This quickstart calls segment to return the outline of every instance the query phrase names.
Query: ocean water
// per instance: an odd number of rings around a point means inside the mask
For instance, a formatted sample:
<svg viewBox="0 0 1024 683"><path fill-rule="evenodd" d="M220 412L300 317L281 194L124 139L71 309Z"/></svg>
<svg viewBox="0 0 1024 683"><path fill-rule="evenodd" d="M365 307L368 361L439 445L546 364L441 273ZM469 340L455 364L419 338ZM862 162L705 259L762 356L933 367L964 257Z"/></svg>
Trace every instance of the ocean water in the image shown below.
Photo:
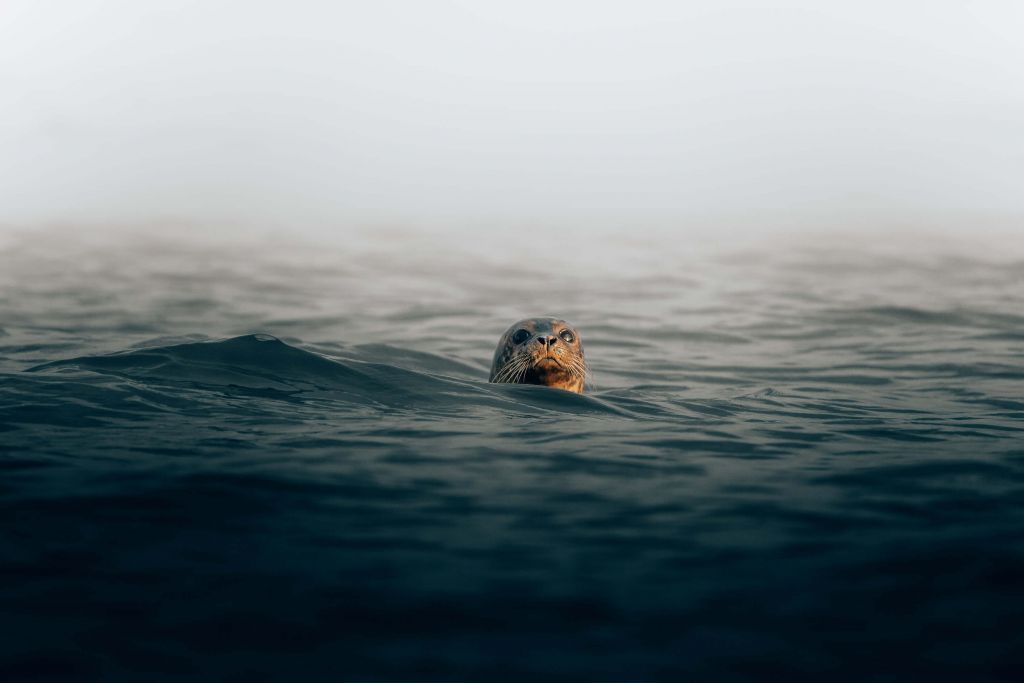
<svg viewBox="0 0 1024 683"><path fill-rule="evenodd" d="M510 244L385 232L327 244L285 239L218 240L193 236L105 237L39 232L6 238L0 256L0 681L557 680L1019 680L1024 640L1024 266L1020 244L981 250L943 241L792 240L712 247L659 236L536 237ZM509 323L534 314L564 317L579 328L594 379L587 394L485 382L495 343Z"/></svg>

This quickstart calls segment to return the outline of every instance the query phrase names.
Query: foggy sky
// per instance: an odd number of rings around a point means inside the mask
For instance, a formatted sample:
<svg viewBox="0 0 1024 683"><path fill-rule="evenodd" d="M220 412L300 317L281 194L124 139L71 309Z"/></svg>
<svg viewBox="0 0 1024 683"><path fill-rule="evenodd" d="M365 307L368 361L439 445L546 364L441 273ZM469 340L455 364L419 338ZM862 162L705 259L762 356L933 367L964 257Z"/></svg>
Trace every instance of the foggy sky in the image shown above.
<svg viewBox="0 0 1024 683"><path fill-rule="evenodd" d="M737 218L769 226L774 221L942 221L944 216L1024 216L1024 5L1014 2L351 2L347 3L175 2L5 0L0 6L0 223L190 220L317 227L368 223L480 226L514 223L654 225Z"/></svg>

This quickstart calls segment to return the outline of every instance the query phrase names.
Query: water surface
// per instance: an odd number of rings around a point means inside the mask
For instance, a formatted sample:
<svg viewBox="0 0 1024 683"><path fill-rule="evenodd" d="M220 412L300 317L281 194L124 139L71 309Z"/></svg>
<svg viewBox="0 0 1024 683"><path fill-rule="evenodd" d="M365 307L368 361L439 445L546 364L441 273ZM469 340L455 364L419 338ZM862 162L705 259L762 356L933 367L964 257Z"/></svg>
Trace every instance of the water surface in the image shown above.
<svg viewBox="0 0 1024 683"><path fill-rule="evenodd" d="M812 679L890 680L945 674L976 680L1014 680L1024 645L1024 261L998 249L987 256L926 242L913 249L863 244L779 244L727 250L611 236L582 254L565 239L495 247L394 235L336 245L125 238L91 239L41 234L9 239L0 252L0 623L0 680L765 680ZM542 387L486 384L493 345L512 320L542 314L562 316L580 329L595 384L583 397Z"/></svg>

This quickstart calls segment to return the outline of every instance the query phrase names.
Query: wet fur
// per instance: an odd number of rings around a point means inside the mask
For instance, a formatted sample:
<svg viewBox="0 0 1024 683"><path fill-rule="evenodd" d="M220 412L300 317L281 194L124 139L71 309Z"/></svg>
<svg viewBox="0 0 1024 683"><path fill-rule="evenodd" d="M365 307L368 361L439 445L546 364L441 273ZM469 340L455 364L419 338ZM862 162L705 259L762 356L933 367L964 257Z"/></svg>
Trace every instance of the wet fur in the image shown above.
<svg viewBox="0 0 1024 683"><path fill-rule="evenodd" d="M497 383L514 383L542 385L583 394L587 373L587 368L579 332L563 320L551 318L534 318L519 321L508 328L499 341L493 359L489 381ZM518 345L513 338L519 330L525 330L530 336ZM576 337L571 343L565 341L561 335L566 329ZM555 340L550 345L542 340L551 338Z"/></svg>

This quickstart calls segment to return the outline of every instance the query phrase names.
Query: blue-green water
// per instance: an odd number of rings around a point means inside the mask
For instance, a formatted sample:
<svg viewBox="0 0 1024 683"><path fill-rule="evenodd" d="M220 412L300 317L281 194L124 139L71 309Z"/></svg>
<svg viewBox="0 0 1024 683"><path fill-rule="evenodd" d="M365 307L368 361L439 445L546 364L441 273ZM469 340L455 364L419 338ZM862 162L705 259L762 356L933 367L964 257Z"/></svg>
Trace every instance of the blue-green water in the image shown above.
<svg viewBox="0 0 1024 683"><path fill-rule="evenodd" d="M742 250L696 250L620 237L581 259L560 243L483 248L396 236L344 245L234 244L178 240L60 238L48 233L7 241L0 261L0 680L358 680L880 680L1016 680L1024 640L1024 261L997 250L987 257L935 244L919 250L780 244ZM541 387L486 384L492 347L510 322L533 314L562 316L580 329L596 385L584 397Z"/></svg>

